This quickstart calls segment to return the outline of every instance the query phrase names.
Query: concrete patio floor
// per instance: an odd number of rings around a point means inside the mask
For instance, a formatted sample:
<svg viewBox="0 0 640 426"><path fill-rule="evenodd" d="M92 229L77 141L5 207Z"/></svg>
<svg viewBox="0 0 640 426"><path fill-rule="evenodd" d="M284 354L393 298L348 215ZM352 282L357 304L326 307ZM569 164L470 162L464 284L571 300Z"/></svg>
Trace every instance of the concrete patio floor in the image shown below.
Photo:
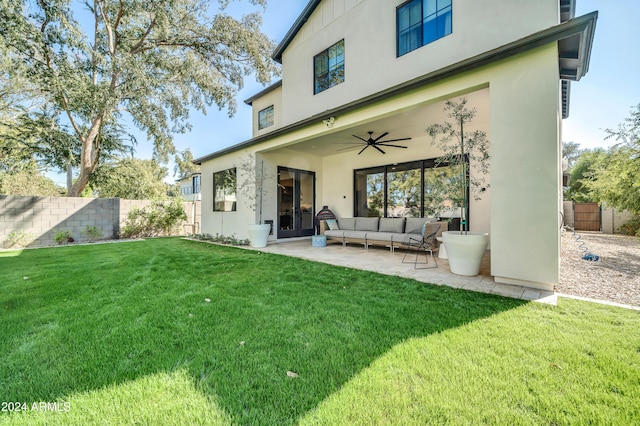
<svg viewBox="0 0 640 426"><path fill-rule="evenodd" d="M489 255L485 255L479 276L473 277L466 277L453 274L449 271L448 260L438 258L436 253L438 267L430 269L415 269L413 263L401 263L405 252L398 250L392 254L388 248L378 247L371 247L366 251L362 245L349 245L344 248L341 244L331 243L324 247L312 247L310 238L282 240L271 242L264 248L251 248L261 251L306 259L335 265L376 272L383 274L415 279L422 282L479 292L494 294L513 298L556 305L558 299L553 292L506 284L496 283L490 274ZM419 265L419 267L432 266L431 262L429 265ZM407 256L407 261L415 258Z"/></svg>

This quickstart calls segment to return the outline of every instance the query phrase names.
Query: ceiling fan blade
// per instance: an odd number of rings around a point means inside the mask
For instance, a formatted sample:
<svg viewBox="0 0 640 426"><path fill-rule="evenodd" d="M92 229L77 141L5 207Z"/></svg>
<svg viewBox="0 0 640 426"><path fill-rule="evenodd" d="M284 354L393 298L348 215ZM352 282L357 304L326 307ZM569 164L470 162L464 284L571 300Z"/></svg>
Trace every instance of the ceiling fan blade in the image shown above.
<svg viewBox="0 0 640 426"><path fill-rule="evenodd" d="M364 148L357 154L359 155L370 146L368 144L364 146Z"/></svg>
<svg viewBox="0 0 640 426"><path fill-rule="evenodd" d="M346 145L362 145L362 142L334 142L331 144Z"/></svg>
<svg viewBox="0 0 640 426"><path fill-rule="evenodd" d="M385 150L384 152L383 150L379 148L377 144L373 145L372 146L383 154L385 154Z"/></svg>
<svg viewBox="0 0 640 426"><path fill-rule="evenodd" d="M380 143L394 142L398 141L411 140L411 138L409 137L407 138L403 138L388 140L377 142Z"/></svg>
<svg viewBox="0 0 640 426"><path fill-rule="evenodd" d="M384 137L390 133L388 132L386 132L374 139L374 142L377 142Z"/></svg>
<svg viewBox="0 0 640 426"><path fill-rule="evenodd" d="M375 145L378 146L382 146L391 147L402 148L406 149L407 147L408 146L403 146L391 144L379 143Z"/></svg>
<svg viewBox="0 0 640 426"><path fill-rule="evenodd" d="M363 142L367 142L368 144L368 141L367 140L360 137L356 135L352 135L352 136L357 138L358 139L362 140Z"/></svg>

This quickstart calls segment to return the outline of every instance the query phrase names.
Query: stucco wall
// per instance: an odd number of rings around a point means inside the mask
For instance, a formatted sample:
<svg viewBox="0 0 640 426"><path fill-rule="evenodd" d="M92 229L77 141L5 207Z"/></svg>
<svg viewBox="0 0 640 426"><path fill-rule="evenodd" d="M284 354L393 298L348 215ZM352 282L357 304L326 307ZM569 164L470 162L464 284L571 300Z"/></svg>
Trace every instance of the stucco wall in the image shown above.
<svg viewBox="0 0 640 426"><path fill-rule="evenodd" d="M317 8L283 54L283 124L288 124L332 108L339 106L436 70L560 23L558 0L514 0L497 2L492 0L457 0L453 2L453 28L451 34L398 58L396 54L396 8L405 1L371 0L364 1L348 0L324 0ZM345 44L345 81L316 95L313 94L313 57L342 39Z"/></svg>
<svg viewBox="0 0 640 426"><path fill-rule="evenodd" d="M254 137L266 133L270 132L282 126L283 122L282 86L281 86L274 89L252 102L252 134ZM259 112L272 105L274 106L274 124L263 129L259 129Z"/></svg>

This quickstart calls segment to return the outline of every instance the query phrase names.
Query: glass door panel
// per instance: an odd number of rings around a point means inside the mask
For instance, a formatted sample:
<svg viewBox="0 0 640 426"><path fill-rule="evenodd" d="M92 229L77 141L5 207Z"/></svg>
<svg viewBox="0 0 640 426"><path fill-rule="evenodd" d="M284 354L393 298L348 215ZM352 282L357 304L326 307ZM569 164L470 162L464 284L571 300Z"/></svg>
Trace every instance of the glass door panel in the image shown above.
<svg viewBox="0 0 640 426"><path fill-rule="evenodd" d="M315 173L301 170L279 167L278 170L278 204L279 208L278 223L278 238L283 238L305 236L314 235L315 200Z"/></svg>
<svg viewBox="0 0 640 426"><path fill-rule="evenodd" d="M278 230L293 230L295 225L293 218L295 207L294 197L295 195L295 172L284 169L280 169L278 175L278 192L279 196L278 199L279 211Z"/></svg>

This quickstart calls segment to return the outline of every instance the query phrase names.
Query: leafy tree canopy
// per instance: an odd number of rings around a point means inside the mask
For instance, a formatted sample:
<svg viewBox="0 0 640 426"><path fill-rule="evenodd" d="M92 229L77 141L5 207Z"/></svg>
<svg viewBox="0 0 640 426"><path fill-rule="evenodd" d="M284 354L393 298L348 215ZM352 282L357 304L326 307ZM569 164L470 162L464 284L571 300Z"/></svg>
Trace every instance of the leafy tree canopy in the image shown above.
<svg viewBox="0 0 640 426"><path fill-rule="evenodd" d="M8 105L26 115L29 124L38 128L35 146L58 166L71 161L79 168L79 175L69 192L69 196L79 196L106 152L127 151L126 135L121 123L128 117L154 144L156 160L163 163L175 152L171 134L188 130L189 111L194 108L203 112L214 104L233 114L236 108L235 96L247 75L254 73L259 82L269 82L277 70L269 57L274 45L260 30L261 18L258 12L236 19L224 13L228 0L152 0L143 2L132 0L98 0L90 1L50 0L46 1L4 0L0 3L0 73L4 81L24 83L32 93L29 107L14 97L5 99ZM251 4L264 6L267 0L250 0ZM12 124L21 127L13 118Z"/></svg>
<svg viewBox="0 0 640 426"><path fill-rule="evenodd" d="M0 194L6 195L29 196L60 196L64 194L64 188L59 187L50 179L41 174L35 161L30 160L22 163L20 169L4 170L0 167Z"/></svg>
<svg viewBox="0 0 640 426"><path fill-rule="evenodd" d="M587 183L595 179L595 172L599 165L603 163L607 157L607 152L601 148L591 150L583 150L570 171L570 182L569 187L565 193L565 199L572 200L576 202L599 202Z"/></svg>
<svg viewBox="0 0 640 426"><path fill-rule="evenodd" d="M168 185L163 182L167 174L167 169L161 166L154 160L144 160L132 158L127 158L116 161L104 163L98 166L91 180L90 185L100 198L120 198L136 200L161 200L167 198Z"/></svg>
<svg viewBox="0 0 640 426"><path fill-rule="evenodd" d="M605 160L598 163L594 170L593 179L585 182L585 184L593 194L596 199L620 210L628 210L636 215L640 215L640 104L638 104L627 119L615 130L607 129L608 138L614 138L618 143L614 145L608 150Z"/></svg>

